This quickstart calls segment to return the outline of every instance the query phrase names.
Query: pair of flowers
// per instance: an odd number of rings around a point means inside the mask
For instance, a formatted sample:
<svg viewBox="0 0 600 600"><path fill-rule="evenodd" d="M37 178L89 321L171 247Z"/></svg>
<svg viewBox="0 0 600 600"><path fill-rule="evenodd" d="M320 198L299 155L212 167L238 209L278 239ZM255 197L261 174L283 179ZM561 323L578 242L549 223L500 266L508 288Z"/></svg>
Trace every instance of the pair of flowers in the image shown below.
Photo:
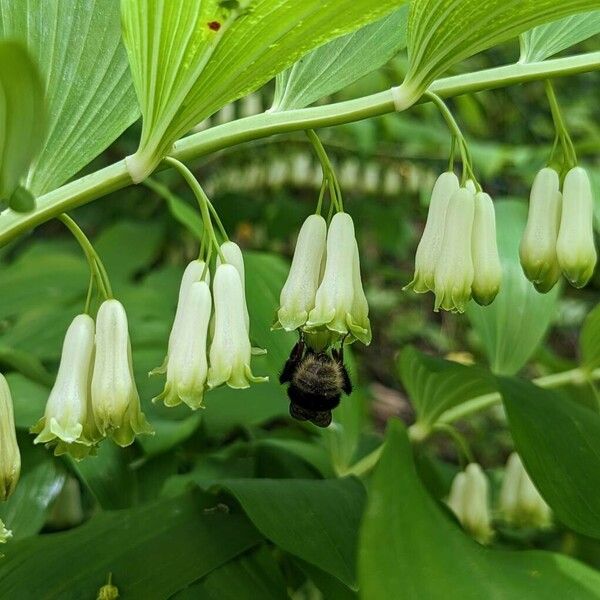
<svg viewBox="0 0 600 600"><path fill-rule="evenodd" d="M332 218L328 228L325 219L316 213L306 219L300 230L290 270L280 296L280 303L274 327L290 331L301 329L309 343L321 349L342 339L348 338L348 342L358 340L368 345L372 339L368 304L362 285L359 252L352 218L346 212L337 212Z"/></svg>
<svg viewBox="0 0 600 600"><path fill-rule="evenodd" d="M192 261L185 270L180 286L177 309L168 344L168 351L163 365L151 373L166 373L166 383L163 392L153 400L163 400L166 406L175 406L184 403L194 410L202 407L206 388L212 389L224 384L237 389L248 388L251 382L268 382L268 377L257 377L253 375L250 364L253 351L249 336L249 317L245 296L245 268L241 250L235 243L228 241L220 246L220 252L225 262L218 259L211 294L209 266L202 260Z"/></svg>
<svg viewBox="0 0 600 600"><path fill-rule="evenodd" d="M469 180L462 188L454 172L445 172L437 179L433 189L425 228L416 252L414 278L404 289L412 288L417 293L435 292L435 311L441 309L460 313L464 312L467 303L473 298L478 304L487 305L493 301L500 289L502 271L497 248L494 206L491 197L482 191L477 191L473 182Z"/></svg>
<svg viewBox="0 0 600 600"><path fill-rule="evenodd" d="M48 399L44 415L30 431L38 434L34 442L54 446L56 455L67 453L79 459L88 455L103 438L110 437L119 445L124 447L131 444L137 434L152 433L152 429L141 410L139 397L133 372L127 316L123 305L115 299L108 299L100 305L95 321L87 314L80 314L74 318L65 335L57 377Z"/></svg>
<svg viewBox="0 0 600 600"><path fill-rule="evenodd" d="M509 525L523 527L548 528L551 524L551 511L531 480L524 467L518 454L512 453L507 462L499 497L498 512L501 519ZM463 527L476 539L483 544L489 543L493 536L489 497L490 495L488 479L479 465L471 462L462 473L458 473L453 481L447 503Z"/></svg>
<svg viewBox="0 0 600 600"><path fill-rule="evenodd" d="M528 279L532 281L537 290L544 293L552 289L560 278L562 272L572 285L578 288L585 286L593 274L597 258L594 241L593 224L593 197L589 178L584 168L574 166L565 176L561 193L559 175L553 168L545 168L539 171L534 180L530 196L528 220L520 245L520 259L523 270Z"/></svg>

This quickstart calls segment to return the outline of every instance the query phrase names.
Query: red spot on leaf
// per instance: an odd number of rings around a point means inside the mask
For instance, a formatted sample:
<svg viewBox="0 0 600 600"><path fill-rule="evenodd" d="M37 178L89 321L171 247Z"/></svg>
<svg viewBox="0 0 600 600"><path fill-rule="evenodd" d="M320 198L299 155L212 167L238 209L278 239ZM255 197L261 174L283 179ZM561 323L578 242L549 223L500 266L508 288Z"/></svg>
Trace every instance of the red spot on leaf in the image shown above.
<svg viewBox="0 0 600 600"><path fill-rule="evenodd" d="M221 27L221 23L217 21L213 21L208 23L208 27L213 31L219 31Z"/></svg>

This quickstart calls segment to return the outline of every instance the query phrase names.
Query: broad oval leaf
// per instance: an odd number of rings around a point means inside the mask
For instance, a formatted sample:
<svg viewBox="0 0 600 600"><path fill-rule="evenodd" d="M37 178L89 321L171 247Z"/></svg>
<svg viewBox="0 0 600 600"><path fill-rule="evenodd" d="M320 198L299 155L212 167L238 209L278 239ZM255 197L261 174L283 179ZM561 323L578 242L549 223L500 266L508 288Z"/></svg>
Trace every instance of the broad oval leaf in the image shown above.
<svg viewBox="0 0 600 600"><path fill-rule="evenodd" d="M541 61L589 38L600 33L600 10L567 17L554 22L539 26L521 35L521 53L519 62L525 63Z"/></svg>
<svg viewBox="0 0 600 600"><path fill-rule="evenodd" d="M587 315L582 327L580 341L580 351L583 364L587 369L592 370L600 368L600 303Z"/></svg>
<svg viewBox="0 0 600 600"><path fill-rule="evenodd" d="M428 87L431 82L453 65L470 56L514 37L538 25L570 15L600 7L600 0L485 0L413 0L408 25L409 70L403 85L409 97L418 96Z"/></svg>
<svg viewBox="0 0 600 600"><path fill-rule="evenodd" d="M600 487L600 415L596 412L567 399L554 391L541 389L525 381L502 379L499 384L515 444L529 474L542 495L560 520L576 531L590 537L600 538L600 498L598 494Z"/></svg>
<svg viewBox="0 0 600 600"><path fill-rule="evenodd" d="M519 260L518 248L527 217L527 208L525 204L517 201L502 201L496 203L496 213L498 245L503 271L501 291L490 306L482 307L472 302L467 307L467 314L481 341L492 371L497 374L512 375L522 368L533 354L545 335L556 312L559 293L559 285L547 294L539 294L524 275Z"/></svg>
<svg viewBox="0 0 600 600"><path fill-rule="evenodd" d="M146 178L169 151L176 140L223 106L255 90L315 47L383 16L403 4L406 0L381 0L376 4L369 0L267 0L181 0L174 2L147 0L122 0L122 17L124 36L143 118L143 130L139 149L127 162L133 180L139 182Z"/></svg>
<svg viewBox="0 0 600 600"><path fill-rule="evenodd" d="M510 551L486 549L465 535L447 513L445 514L427 492L419 478L412 457L412 450L405 429L398 420L389 424L384 451L374 476L370 496L362 526L359 553L359 578L361 597L371 600L385 600L400 598L423 598L429 600L445 600L452 598L475 600L490 598L497 600L521 600L525 598L573 598L588 600L600 598L600 573L566 556L540 551Z"/></svg>
<svg viewBox="0 0 600 600"><path fill-rule="evenodd" d="M277 76L274 102L271 111L282 111L303 108L322 98L340 90L382 66L402 49L406 47L406 25L409 6L404 6L386 17L321 46L304 57L290 68Z"/></svg>
<svg viewBox="0 0 600 600"><path fill-rule="evenodd" d="M444 412L474 398L495 392L496 388L495 383L487 372L480 368L467 366L423 354L411 346L407 346L401 352L398 363L401 379L417 412L417 426L426 431L437 422Z"/></svg>
<svg viewBox="0 0 600 600"><path fill-rule="evenodd" d="M16 190L39 151L42 143L46 119L43 88L39 72L30 55L22 44L14 41L1 41L0 46L0 200L8 201Z"/></svg>
<svg viewBox="0 0 600 600"><path fill-rule="evenodd" d="M42 151L30 170L27 179L27 188L37 195L53 190L79 171L114 141L139 115L125 51L121 42L119 19L119 2L112 0L0 0L0 37L15 38L23 41L31 53L41 72L48 110L48 127Z"/></svg>
<svg viewBox="0 0 600 600"><path fill-rule="evenodd" d="M31 538L13 543L2 549L5 555L0 564L0 598L54 598L64 600L78 600L82 598L95 598L110 572L122 598L168 598L262 541L260 536L243 515L204 511L197 495L188 494L179 498L155 503L139 508L101 513L85 524L68 532Z"/></svg>

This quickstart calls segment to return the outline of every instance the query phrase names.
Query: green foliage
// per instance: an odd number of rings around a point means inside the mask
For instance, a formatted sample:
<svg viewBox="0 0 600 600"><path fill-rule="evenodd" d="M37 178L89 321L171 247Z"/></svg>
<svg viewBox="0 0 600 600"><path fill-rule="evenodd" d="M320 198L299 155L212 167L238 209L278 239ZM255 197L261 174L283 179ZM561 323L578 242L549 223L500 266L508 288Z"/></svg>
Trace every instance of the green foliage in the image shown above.
<svg viewBox="0 0 600 600"><path fill-rule="evenodd" d="M0 37L19 39L25 44L41 73L48 112L48 126L41 153L27 175L27 188L37 195L53 190L78 172L115 140L139 115L127 62L119 30L119 3L112 0L75 0L68 2L40 0L0 0ZM41 132L42 128L32 123L33 131Z"/></svg>
<svg viewBox="0 0 600 600"><path fill-rule="evenodd" d="M43 89L39 73L28 52L20 43L11 41L1 41L0 46L0 201L9 202L41 148L46 121Z"/></svg>
<svg viewBox="0 0 600 600"><path fill-rule="evenodd" d="M321 46L304 57L290 68L277 76L274 100L272 110L279 111L303 108L324 97L336 92L383 65L406 46L406 25L409 7L404 6L384 18Z"/></svg>
<svg viewBox="0 0 600 600"><path fill-rule="evenodd" d="M567 17L554 22L539 26L521 35L521 49L520 62L532 62L541 61L583 41L595 35L600 33L600 10Z"/></svg>
<svg viewBox="0 0 600 600"><path fill-rule="evenodd" d="M524 2L520 0L495 0L484 2L475 0L413 0L408 25L408 43L410 67L406 79L406 86L413 91L422 92L435 79L461 60L514 37L534 27L568 15L600 7L598 0L539 0L535 2Z"/></svg>
<svg viewBox="0 0 600 600"><path fill-rule="evenodd" d="M516 446L528 472L538 488L559 519L574 530L591 537L600 538L600 502L595 492L600 484L600 465L598 451L598 441L600 437L600 416L597 412L570 401L556 392L540 389L529 383L518 381L502 380L500 386L512 433Z"/></svg>
<svg viewBox="0 0 600 600"><path fill-rule="evenodd" d="M580 342L581 358L584 366L590 370L600 368L600 303L588 314L585 321L582 326Z"/></svg>
<svg viewBox="0 0 600 600"><path fill-rule="evenodd" d="M523 273L519 260L518 249L526 218L526 205L515 201L503 201L496 203L497 230L498 246L503 271L501 290L493 303L488 307L482 307L472 303L467 307L467 314L480 339L492 370L496 374L511 375L520 370L531 357L548 330L556 311L559 294L559 285L547 294L539 294Z"/></svg>
<svg viewBox="0 0 600 600"><path fill-rule="evenodd" d="M213 0L199 4L191 0L157 5L147 0L125 0L122 5L124 39L129 55L133 77L143 117L143 130L139 150L127 163L134 180L139 182L146 178L169 151L176 140L224 105L255 90L309 51L335 37L351 31L384 15L402 4L404 0L384 0L375 6L367 0L341 0L324 3L320 0L306 0L301 7L293 0L276 0L267 3L254 0L226 3Z"/></svg>
<svg viewBox="0 0 600 600"><path fill-rule="evenodd" d="M412 450L405 430L399 422L393 420L389 426L383 455L374 477L370 497L362 527L359 556L359 579L362 596L371 600L424 597L433 600L457 597L473 600L490 597L505 599L565 597L571 595L578 598L599 598L600 575L593 570L564 556L538 551L513 552L504 550L488 550L467 537L427 493L418 477L412 457Z"/></svg>

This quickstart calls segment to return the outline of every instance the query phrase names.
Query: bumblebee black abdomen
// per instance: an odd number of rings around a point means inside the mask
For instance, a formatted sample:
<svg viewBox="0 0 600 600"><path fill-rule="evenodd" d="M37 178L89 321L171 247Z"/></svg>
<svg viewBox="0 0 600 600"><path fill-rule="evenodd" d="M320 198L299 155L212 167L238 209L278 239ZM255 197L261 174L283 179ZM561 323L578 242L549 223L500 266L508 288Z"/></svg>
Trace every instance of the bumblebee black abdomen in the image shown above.
<svg viewBox="0 0 600 600"><path fill-rule="evenodd" d="M339 405L341 397L340 393L328 396L307 392L296 386L290 386L288 389L288 396L293 403L306 409L313 411L330 411Z"/></svg>

